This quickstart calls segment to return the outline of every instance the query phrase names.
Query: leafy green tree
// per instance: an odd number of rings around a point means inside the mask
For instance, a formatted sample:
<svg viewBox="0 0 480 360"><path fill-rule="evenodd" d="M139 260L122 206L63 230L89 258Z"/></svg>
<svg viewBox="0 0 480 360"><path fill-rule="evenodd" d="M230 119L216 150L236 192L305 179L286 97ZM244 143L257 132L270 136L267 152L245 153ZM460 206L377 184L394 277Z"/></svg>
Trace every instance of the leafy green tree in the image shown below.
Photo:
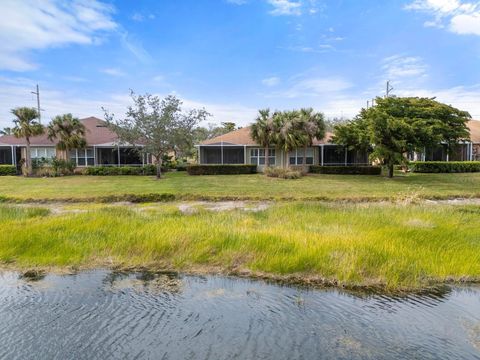
<svg viewBox="0 0 480 360"><path fill-rule="evenodd" d="M275 114L271 115L269 109L262 109L264 110L259 110L259 114L254 123L251 127L251 138L255 141L261 146L265 148L265 166L268 167L269 165L269 150L271 145L275 143L276 139L275 137L277 130L276 124L274 120Z"/></svg>
<svg viewBox="0 0 480 360"><path fill-rule="evenodd" d="M407 161L406 154L413 151L421 152L426 147L435 146L442 143L446 145L451 153L460 140L468 140L469 134L467 123L470 118L468 113L429 98L407 97L376 98L376 106L366 109L362 109L359 115L353 120L344 124L337 125L332 142L345 145L352 149L366 150L371 144L373 150L370 156L372 160L378 160L388 168L388 177L393 177L395 164L402 164Z"/></svg>
<svg viewBox="0 0 480 360"><path fill-rule="evenodd" d="M304 141L303 146L304 146L303 165L307 166L306 162L306 158L307 148L313 145L313 139L322 139L325 135L326 131L326 127L323 114L315 111L311 108L304 108L299 110L298 115L298 131L302 134L301 137Z"/></svg>
<svg viewBox="0 0 480 360"><path fill-rule="evenodd" d="M35 108L23 107L17 107L19 108L12 109L11 113L17 118L13 120L15 126L12 130L15 137L20 138L25 138L26 142L26 151L25 162L26 176L30 176L32 173L31 148L30 142L30 138L36 136L42 135L45 131L44 127L36 120L40 116Z"/></svg>
<svg viewBox="0 0 480 360"><path fill-rule="evenodd" d="M235 123L233 122L222 122L221 124L223 128L226 132L230 132L236 130L237 128Z"/></svg>
<svg viewBox="0 0 480 360"><path fill-rule="evenodd" d="M74 118L71 114L62 114L64 115L59 115L52 119L47 128L47 135L50 140L57 140L56 148L59 150L63 150L67 152L67 157L69 151L73 149L82 149L86 147L85 131L86 132L85 127L78 118Z"/></svg>
<svg viewBox="0 0 480 360"><path fill-rule="evenodd" d="M185 141L191 142L194 135L194 128L200 122L205 120L209 114L205 109L200 110L194 109L186 113L182 111L182 101L172 95L170 95L163 99L149 94L141 95L136 95L131 91L131 97L133 101L133 105L129 106L124 119L114 119L114 116L104 109L105 113L105 118L109 127L118 135L120 141L127 143L134 147L142 155L149 154L153 155L157 170L156 175L157 179L161 178L162 158L170 152L175 151L175 147L178 142L179 138L183 137Z"/></svg>

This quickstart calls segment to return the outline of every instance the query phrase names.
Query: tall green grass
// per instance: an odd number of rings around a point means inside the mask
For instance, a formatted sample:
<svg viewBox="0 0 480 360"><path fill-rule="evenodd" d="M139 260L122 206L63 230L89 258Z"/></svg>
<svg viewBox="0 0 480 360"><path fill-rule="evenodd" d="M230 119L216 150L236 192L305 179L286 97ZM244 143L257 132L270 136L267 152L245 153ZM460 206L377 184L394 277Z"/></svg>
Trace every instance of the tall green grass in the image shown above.
<svg viewBox="0 0 480 360"><path fill-rule="evenodd" d="M276 205L265 211L255 213L238 210L218 213L203 211L190 215L182 214L173 204L145 207L143 212L139 208L99 205L82 207L88 212L55 215L45 210L21 209L5 206L0 206L0 261L20 267L53 266L148 266L180 270L205 269L219 269L225 271L249 271L274 275L294 275L306 278L317 278L348 285L384 285L389 288L418 287L445 280L480 279L480 208L473 206L457 206L342 205L311 203L285 203Z"/></svg>

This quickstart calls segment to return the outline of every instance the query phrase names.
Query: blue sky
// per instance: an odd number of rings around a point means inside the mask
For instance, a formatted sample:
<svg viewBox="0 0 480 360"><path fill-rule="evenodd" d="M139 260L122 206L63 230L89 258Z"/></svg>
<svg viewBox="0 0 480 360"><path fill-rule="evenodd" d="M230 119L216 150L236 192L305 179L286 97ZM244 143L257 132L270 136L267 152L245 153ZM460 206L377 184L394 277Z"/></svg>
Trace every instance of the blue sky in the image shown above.
<svg viewBox="0 0 480 360"><path fill-rule="evenodd" d="M302 0L204 0L108 1L2 0L0 7L0 126L8 126L11 119L9 109L18 106L35 106L36 100L31 93L36 83L40 85L43 115L46 120L57 114L68 112L80 117L102 115L102 105L121 116L129 102L129 88L138 93L150 92L162 96L173 93L183 99L186 108L204 107L214 115L209 122L233 121L240 125L250 124L259 108L286 109L310 106L330 117L352 117L370 99L384 94L386 81L391 79L394 94L401 96L431 96L465 110L480 119L480 3L475 1L445 0L346 0L340 1Z"/></svg>

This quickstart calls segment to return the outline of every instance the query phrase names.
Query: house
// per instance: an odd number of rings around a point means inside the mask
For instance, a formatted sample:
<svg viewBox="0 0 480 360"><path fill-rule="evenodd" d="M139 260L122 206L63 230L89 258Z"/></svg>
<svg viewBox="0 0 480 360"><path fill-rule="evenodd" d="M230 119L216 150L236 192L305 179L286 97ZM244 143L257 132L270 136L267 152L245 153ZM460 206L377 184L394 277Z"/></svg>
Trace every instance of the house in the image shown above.
<svg viewBox="0 0 480 360"><path fill-rule="evenodd" d="M250 127L245 127L205 141L198 145L198 160L199 164L254 164L258 166L260 170L266 165L265 149L254 142L250 134ZM307 147L305 161L307 165L369 165L368 153L353 150L349 150L343 146L333 144L329 142L333 134L328 132L322 140L314 139L313 143L311 147ZM291 166L302 166L304 158L304 148L300 148L287 153L278 149L269 149L268 160L270 166L283 166L287 164Z"/></svg>
<svg viewBox="0 0 480 360"><path fill-rule="evenodd" d="M257 144L250 135L250 126L248 126L202 142L198 146L198 164L256 164L261 171L266 164L265 149ZM328 132L323 139L315 139L311 147L306 148L306 165L340 166L357 165L369 165L368 152L349 150L344 146L334 144L330 142L333 134ZM449 155L445 145L440 145L433 149L427 149L422 153L409 154L410 160L437 161L465 161L480 160L480 121L471 120L468 124L470 131L470 141L461 143L453 153ZM283 166L287 164L294 166L303 165L304 149L300 148L288 153L280 150L271 148L268 155L270 166Z"/></svg>
<svg viewBox="0 0 480 360"><path fill-rule="evenodd" d="M75 149L68 152L56 149L56 141L49 140L46 134L30 138L32 159L50 159L55 157L67 160L72 160L78 168L90 166L140 166L153 163L151 156L141 156L132 146L128 146L120 143L116 134L106 126L106 122L100 119L93 117L89 117L80 120L86 128L85 136L87 145L84 149ZM0 164L9 164L18 166L25 157L26 142L24 138L17 138L12 135L0 136ZM141 147L141 143L136 146Z"/></svg>

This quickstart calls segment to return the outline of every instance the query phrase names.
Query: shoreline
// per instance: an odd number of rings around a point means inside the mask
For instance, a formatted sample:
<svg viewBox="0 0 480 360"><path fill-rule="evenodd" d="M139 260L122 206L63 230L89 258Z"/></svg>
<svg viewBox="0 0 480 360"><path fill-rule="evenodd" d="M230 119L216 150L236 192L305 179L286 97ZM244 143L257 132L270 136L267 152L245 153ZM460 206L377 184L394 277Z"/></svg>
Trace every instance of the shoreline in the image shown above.
<svg viewBox="0 0 480 360"><path fill-rule="evenodd" d="M176 276L217 276L250 280L255 281L263 281L280 286L290 286L303 287L314 290L331 289L359 292L367 294L386 294L391 295L414 294L432 291L445 286L471 286L480 284L480 277L467 277L440 279L430 279L418 286L409 286L389 287L386 283L368 279L363 283L348 283L333 279L328 279L319 275L295 274L284 275L240 269L231 270L213 266L195 267L187 269L178 269L159 266L154 264L137 266L104 264L99 263L90 265L74 266L28 266L24 267L11 264L0 264L0 272L13 272L18 273L20 278L30 281L38 281L48 275L71 276L84 272L99 271L109 271L115 273L135 273L170 274Z"/></svg>

